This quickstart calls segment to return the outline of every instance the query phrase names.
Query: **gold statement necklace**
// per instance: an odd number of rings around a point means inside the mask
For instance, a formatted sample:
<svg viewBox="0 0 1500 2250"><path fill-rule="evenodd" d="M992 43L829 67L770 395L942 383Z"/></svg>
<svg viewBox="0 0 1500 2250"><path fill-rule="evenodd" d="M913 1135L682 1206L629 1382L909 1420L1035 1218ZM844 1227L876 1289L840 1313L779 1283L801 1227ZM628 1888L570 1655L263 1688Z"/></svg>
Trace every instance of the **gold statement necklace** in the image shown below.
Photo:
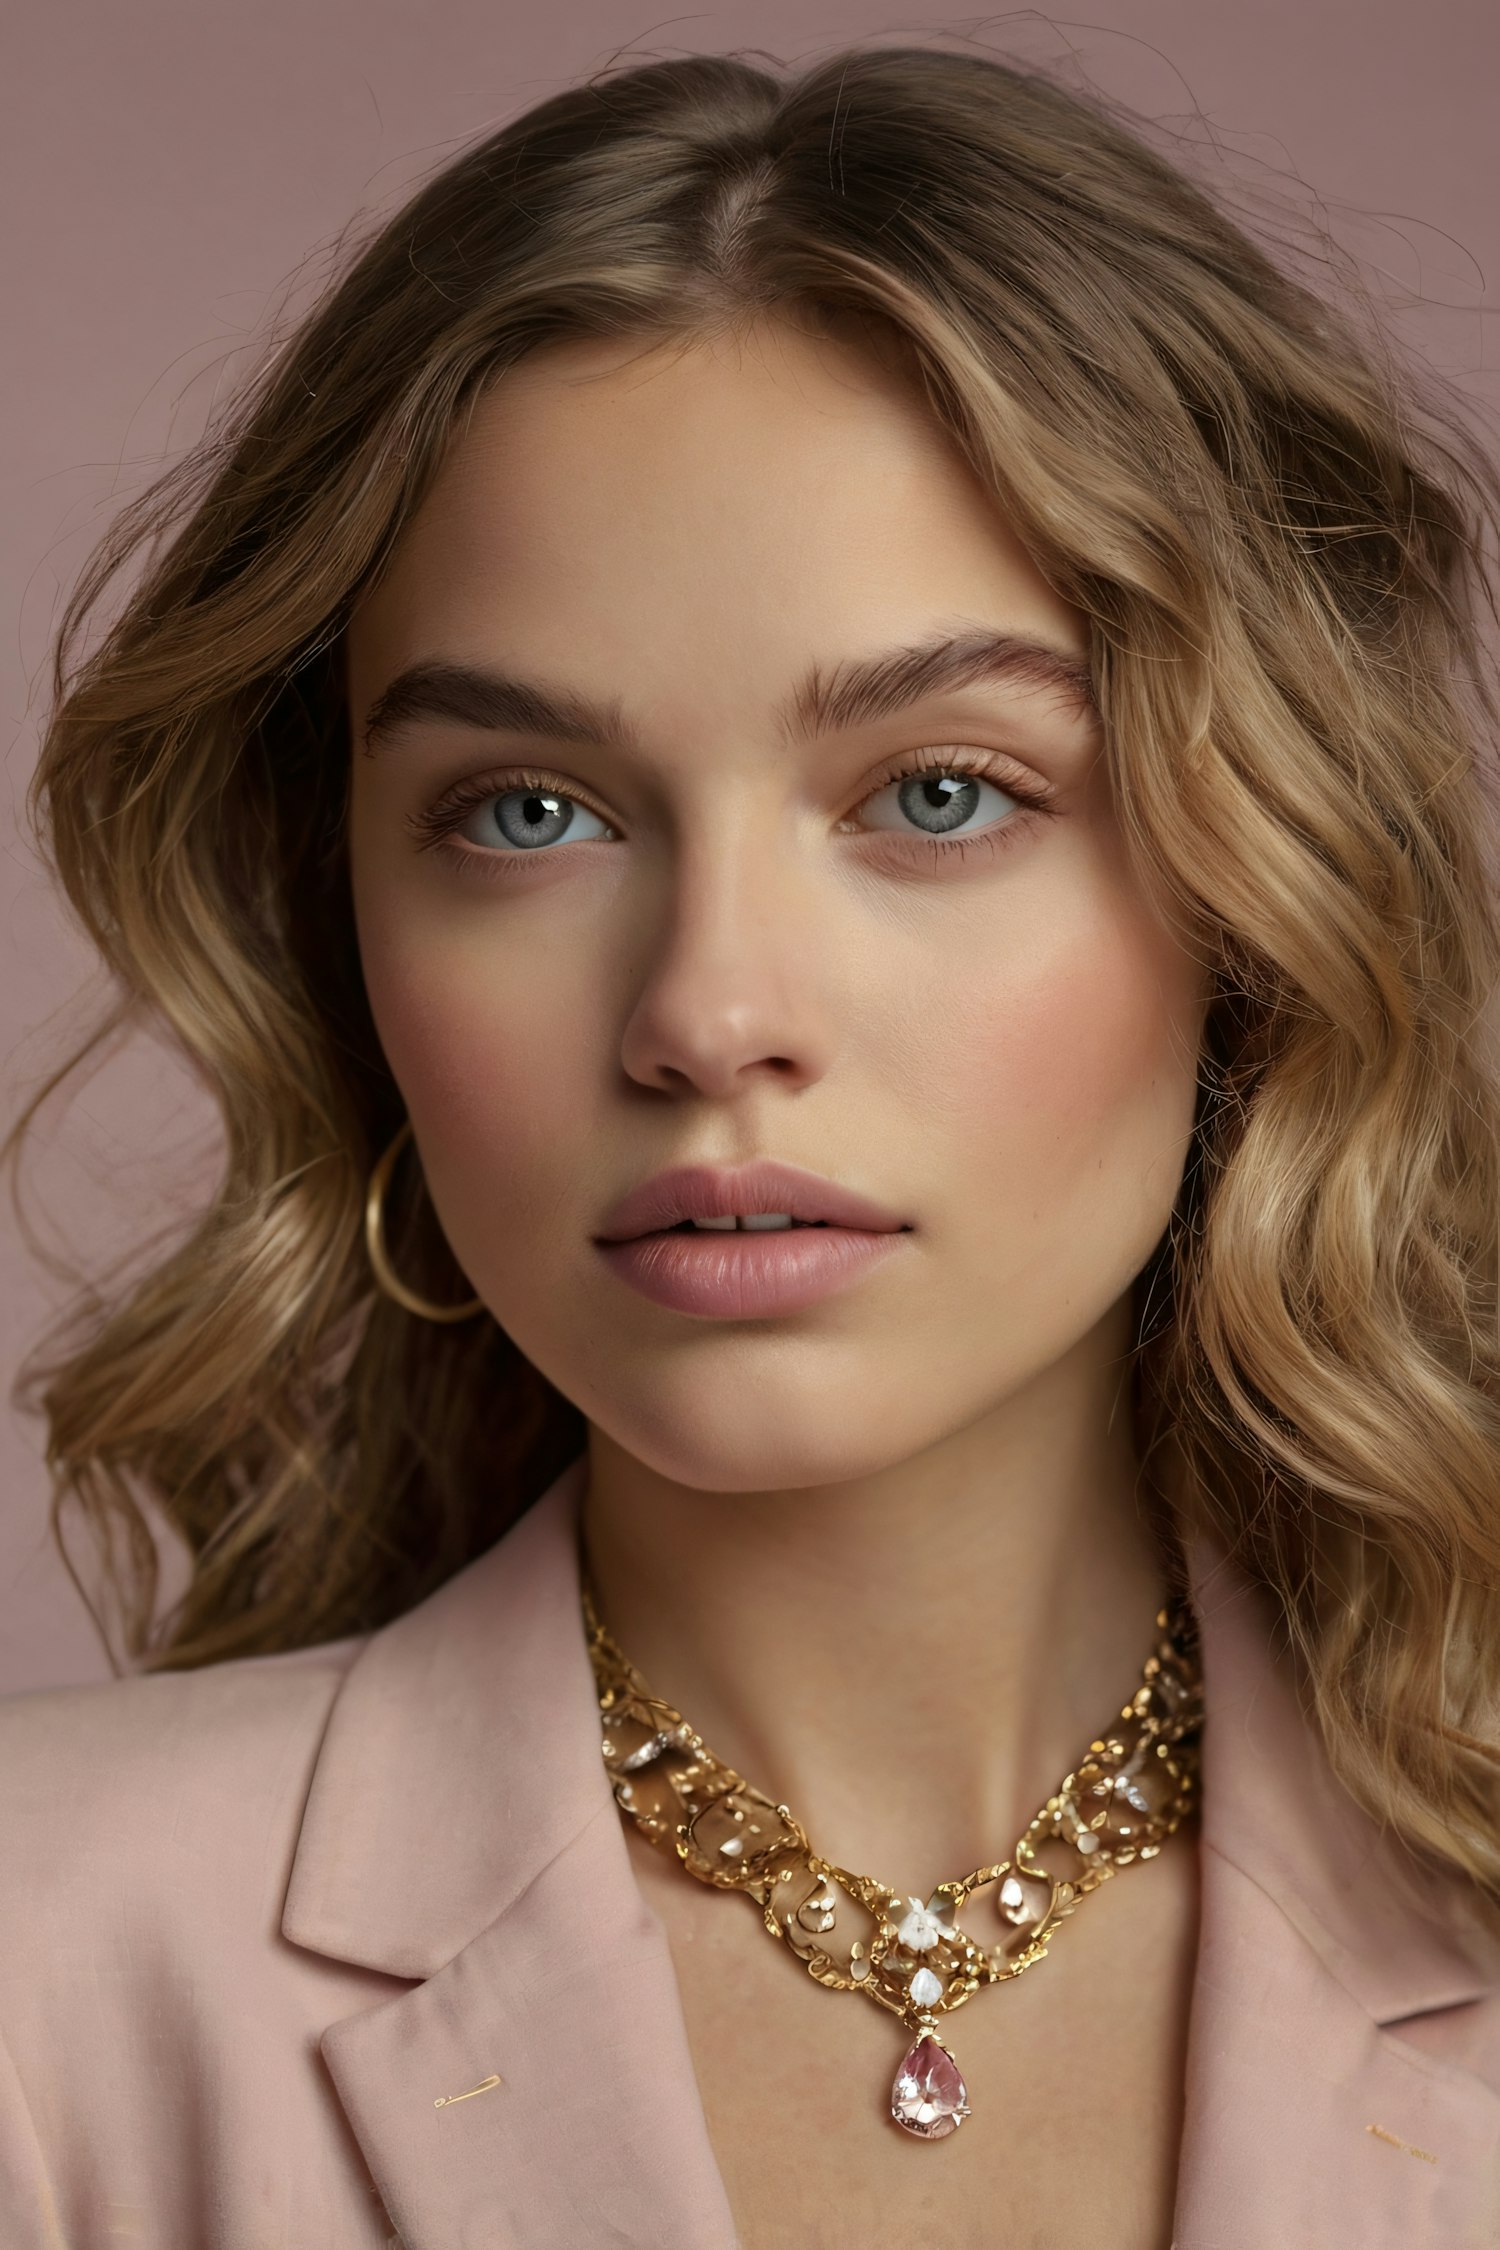
<svg viewBox="0 0 1500 2250"><path fill-rule="evenodd" d="M969 2114L968 2090L937 2023L982 1986L1013 1979L1046 1957L1053 1934L1085 1897L1125 1866L1154 1857L1195 1805L1201 1708L1196 1632L1185 1604L1164 1609L1135 1694L1029 1823L1009 1858L936 1886L924 1903L818 1856L787 1805L773 1801L718 1758L676 1709L656 1696L601 1623L585 1563L583 1609L603 1728L602 1752L617 1802L634 1825L703 1883L751 1896L769 1933L789 1946L817 1981L834 1990L859 1992L897 2016L913 2037L896 2071L890 2094L890 2118L907 2133L929 2141L949 2136ZM991 1888L989 1940L960 1926L959 1910Z"/></svg>

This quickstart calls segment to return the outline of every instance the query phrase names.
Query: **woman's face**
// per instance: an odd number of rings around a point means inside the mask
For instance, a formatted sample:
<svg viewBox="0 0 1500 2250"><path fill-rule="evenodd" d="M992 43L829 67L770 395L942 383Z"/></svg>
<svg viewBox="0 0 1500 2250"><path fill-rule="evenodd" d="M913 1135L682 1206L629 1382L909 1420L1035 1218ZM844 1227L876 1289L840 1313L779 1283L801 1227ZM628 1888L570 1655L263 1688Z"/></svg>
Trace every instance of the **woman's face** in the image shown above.
<svg viewBox="0 0 1500 2250"><path fill-rule="evenodd" d="M770 324L738 337L674 347L588 341L534 355L485 399L350 630L352 865L360 945L373 1012L443 1228L473 1286L529 1358L615 1442L662 1474L704 1489L771 1489L842 1480L909 1457L992 1411L1093 1338L1127 1341L1128 1288L1167 1225L1190 1137L1206 980L1154 911L1126 856L1085 676L1085 623L1046 583L948 441L892 371L843 345ZM631 1191L686 1167L632 1209Z"/></svg>

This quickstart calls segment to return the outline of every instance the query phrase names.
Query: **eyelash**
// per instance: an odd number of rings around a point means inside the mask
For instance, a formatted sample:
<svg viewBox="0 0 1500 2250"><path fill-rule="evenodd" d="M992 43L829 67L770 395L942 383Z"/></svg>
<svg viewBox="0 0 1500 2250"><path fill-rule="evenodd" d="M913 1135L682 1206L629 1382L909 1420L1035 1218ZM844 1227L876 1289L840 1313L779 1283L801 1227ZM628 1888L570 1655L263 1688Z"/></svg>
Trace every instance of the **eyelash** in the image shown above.
<svg viewBox="0 0 1500 2250"><path fill-rule="evenodd" d="M896 783L925 773L968 774L991 781L1016 801L1018 813L970 835L930 836L914 829L908 838L893 830L866 832L901 849L909 844L928 845L934 862L961 860L978 847L992 853L1005 848L1037 818L1051 817L1053 791L1038 782L1020 780L1015 766L998 754L936 748L907 755L876 776L859 803ZM549 853L485 851L455 843L453 834L470 812L487 801L513 790L528 789L564 795L612 826L612 817L573 782L546 770L522 768L459 782L432 806L408 816L405 825L420 850L432 850L484 878L510 879L518 860L533 864Z"/></svg>

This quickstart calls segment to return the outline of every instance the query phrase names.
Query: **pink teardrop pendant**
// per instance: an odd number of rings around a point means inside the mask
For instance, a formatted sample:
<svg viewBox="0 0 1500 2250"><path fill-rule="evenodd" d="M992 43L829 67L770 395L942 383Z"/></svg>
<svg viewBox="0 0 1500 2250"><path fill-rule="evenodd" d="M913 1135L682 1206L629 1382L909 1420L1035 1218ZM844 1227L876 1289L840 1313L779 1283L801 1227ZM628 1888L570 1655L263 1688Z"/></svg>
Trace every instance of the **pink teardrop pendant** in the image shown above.
<svg viewBox="0 0 1500 2250"><path fill-rule="evenodd" d="M924 2032L909 2048L896 2073L891 2092L891 2116L900 2127L918 2137L936 2139L954 2132L969 2113L966 2085L952 2057L931 2033Z"/></svg>

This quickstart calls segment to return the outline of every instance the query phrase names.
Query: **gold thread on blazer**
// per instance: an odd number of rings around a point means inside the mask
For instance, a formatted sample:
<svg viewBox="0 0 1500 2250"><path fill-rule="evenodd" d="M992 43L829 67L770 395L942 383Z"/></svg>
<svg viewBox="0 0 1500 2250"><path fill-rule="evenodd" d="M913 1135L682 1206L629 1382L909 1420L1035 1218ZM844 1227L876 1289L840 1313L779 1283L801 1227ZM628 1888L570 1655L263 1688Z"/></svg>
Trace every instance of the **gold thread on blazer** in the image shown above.
<svg viewBox="0 0 1500 2250"><path fill-rule="evenodd" d="M1370 2123L1364 2128L1368 2134L1427 2163L1435 2165L1438 2160L1436 2156L1412 2144L1407 2143L1378 2124Z"/></svg>
<svg viewBox="0 0 1500 2250"><path fill-rule="evenodd" d="M437 2108L463 2101L503 2083L499 2074L492 2074L477 2086L461 2094L436 2097L433 2107Z"/></svg>

